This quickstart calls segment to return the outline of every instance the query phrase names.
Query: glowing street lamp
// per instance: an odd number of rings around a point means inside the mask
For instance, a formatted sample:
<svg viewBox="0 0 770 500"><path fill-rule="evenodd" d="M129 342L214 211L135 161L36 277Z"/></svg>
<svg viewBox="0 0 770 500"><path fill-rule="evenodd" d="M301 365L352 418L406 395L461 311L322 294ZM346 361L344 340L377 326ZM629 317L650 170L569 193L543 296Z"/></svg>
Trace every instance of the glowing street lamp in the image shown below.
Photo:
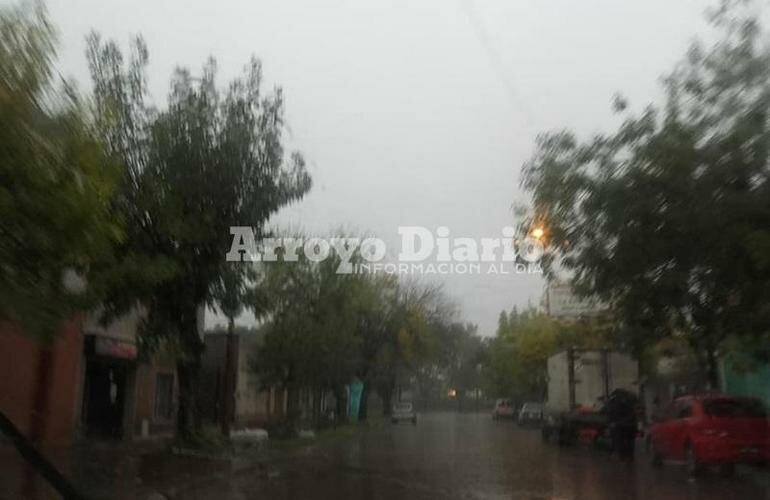
<svg viewBox="0 0 770 500"><path fill-rule="evenodd" d="M535 227L531 232L531 236L538 240L542 238L544 236L545 232L543 228L541 227Z"/></svg>

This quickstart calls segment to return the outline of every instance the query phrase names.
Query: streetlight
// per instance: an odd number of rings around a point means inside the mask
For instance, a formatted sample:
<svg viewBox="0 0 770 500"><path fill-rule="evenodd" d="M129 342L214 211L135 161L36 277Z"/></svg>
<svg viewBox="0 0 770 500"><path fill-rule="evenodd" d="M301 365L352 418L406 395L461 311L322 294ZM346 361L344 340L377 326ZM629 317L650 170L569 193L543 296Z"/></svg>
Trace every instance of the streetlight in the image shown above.
<svg viewBox="0 0 770 500"><path fill-rule="evenodd" d="M541 227L535 227L531 232L531 236L538 240L542 238L544 236L545 232L543 228Z"/></svg>

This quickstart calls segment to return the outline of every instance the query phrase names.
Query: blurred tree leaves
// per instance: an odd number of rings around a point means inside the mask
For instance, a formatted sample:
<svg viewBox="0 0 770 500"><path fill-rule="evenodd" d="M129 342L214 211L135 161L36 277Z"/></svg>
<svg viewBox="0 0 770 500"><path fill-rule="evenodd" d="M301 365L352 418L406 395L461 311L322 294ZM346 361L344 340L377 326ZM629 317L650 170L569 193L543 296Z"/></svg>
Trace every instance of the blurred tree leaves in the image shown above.
<svg viewBox="0 0 770 500"><path fill-rule="evenodd" d="M613 307L636 354L669 334L684 335L700 357L710 385L717 385L717 355L722 341L730 335L756 334L768 330L770 279L767 256L770 219L769 164L770 58L766 35L745 2L725 2L710 17L724 36L709 50L696 43L681 63L665 79L666 100L662 106L650 105L635 117L628 109L627 103L615 110L625 113L622 125L614 132L580 142L572 132L562 131L541 135L534 157L524 166L523 187L533 194L533 212L549 225L551 251L578 291L600 297Z"/></svg>
<svg viewBox="0 0 770 500"><path fill-rule="evenodd" d="M103 259L122 235L119 223L112 215L111 202L119 177L114 164L109 161L89 124L86 110L73 87L60 80L52 65L56 43L55 35L44 8L37 4L26 4L20 7L7 6L0 9L0 164L0 320L13 323L32 335L51 339L63 320L87 304L81 282L93 261Z"/></svg>

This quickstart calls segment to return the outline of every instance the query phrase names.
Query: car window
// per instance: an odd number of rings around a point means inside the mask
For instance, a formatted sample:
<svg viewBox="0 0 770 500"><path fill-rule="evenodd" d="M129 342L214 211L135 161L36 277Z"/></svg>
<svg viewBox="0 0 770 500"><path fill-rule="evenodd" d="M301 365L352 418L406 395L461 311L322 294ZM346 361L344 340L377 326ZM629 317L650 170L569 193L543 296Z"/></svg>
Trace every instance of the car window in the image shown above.
<svg viewBox="0 0 770 500"><path fill-rule="evenodd" d="M747 399L714 399L712 400L707 400L703 402L703 408L706 415L717 417L739 417L762 418L767 416L766 410L761 402L757 400Z"/></svg>

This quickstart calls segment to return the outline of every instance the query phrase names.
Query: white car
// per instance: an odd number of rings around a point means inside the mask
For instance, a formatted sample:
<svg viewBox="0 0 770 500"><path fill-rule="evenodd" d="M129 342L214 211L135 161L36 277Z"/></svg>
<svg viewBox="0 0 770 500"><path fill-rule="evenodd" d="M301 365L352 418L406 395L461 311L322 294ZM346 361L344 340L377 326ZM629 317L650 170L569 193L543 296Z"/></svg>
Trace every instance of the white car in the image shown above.
<svg viewBox="0 0 770 500"><path fill-rule="evenodd" d="M394 404L392 409L391 418L391 422L395 424L401 421L411 421L413 425L417 423L417 415L414 410L411 402L400 402Z"/></svg>

